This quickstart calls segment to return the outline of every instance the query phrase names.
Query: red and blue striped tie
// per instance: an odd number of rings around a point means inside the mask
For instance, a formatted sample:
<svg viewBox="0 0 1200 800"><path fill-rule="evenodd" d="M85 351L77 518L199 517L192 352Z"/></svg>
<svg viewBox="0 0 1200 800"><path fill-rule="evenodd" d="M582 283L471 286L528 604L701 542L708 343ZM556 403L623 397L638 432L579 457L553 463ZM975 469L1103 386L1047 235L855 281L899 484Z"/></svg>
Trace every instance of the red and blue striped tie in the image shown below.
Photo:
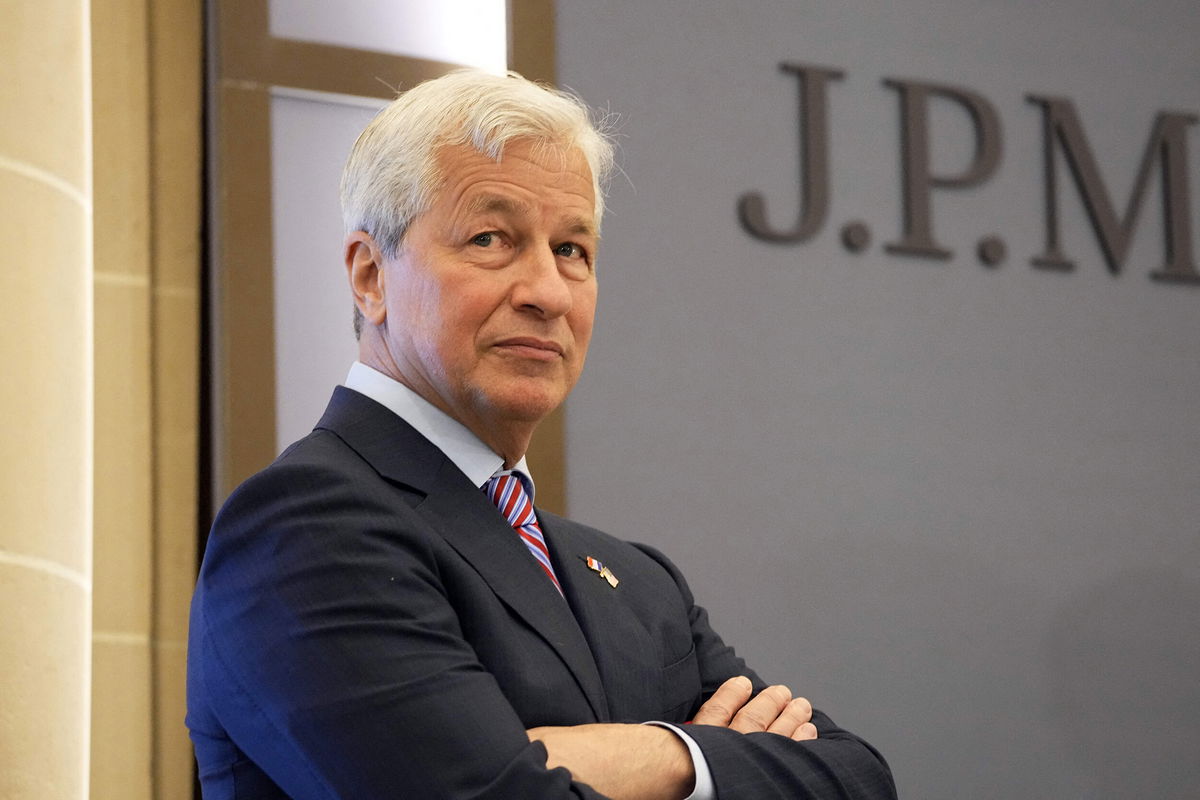
<svg viewBox="0 0 1200 800"><path fill-rule="evenodd" d="M528 495L518 474L510 471L494 474L484 487L485 492L515 530L544 571L554 584L561 596L562 589L551 564L548 548Z"/></svg>

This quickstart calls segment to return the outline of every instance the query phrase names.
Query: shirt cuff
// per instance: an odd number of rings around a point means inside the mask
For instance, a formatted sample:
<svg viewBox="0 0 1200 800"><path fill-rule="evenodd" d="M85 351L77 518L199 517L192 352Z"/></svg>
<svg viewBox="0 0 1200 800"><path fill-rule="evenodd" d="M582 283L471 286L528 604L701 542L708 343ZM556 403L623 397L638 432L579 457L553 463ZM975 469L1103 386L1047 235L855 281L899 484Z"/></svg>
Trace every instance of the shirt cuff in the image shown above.
<svg viewBox="0 0 1200 800"><path fill-rule="evenodd" d="M715 789L711 773L706 759L701 750L694 740L679 727L673 724L659 721L650 721L643 724L655 725L671 730L683 741L689 752L693 765L695 776L695 782L693 792L684 800L715 800Z"/></svg>

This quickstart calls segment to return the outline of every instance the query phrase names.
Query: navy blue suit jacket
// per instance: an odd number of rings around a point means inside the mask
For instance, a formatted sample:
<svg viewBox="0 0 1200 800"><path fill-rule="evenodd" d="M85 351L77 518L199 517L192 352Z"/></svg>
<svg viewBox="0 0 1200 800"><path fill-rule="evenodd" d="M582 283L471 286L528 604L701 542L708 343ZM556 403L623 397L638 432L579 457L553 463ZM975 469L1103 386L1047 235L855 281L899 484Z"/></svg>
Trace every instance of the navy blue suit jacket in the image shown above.
<svg viewBox="0 0 1200 800"><path fill-rule="evenodd" d="M384 407L349 389L339 387L317 428L232 494L214 523L193 601L189 644L188 717L206 800L288 797L297 800L599 798L564 769L546 770L544 746L527 741L526 727L600 722L686 721L724 679L746 673L761 690L763 683L712 630L681 575L660 553L539 510L565 601L484 494L434 446ZM887 765L870 746L815 712L820 739L802 744L767 733L745 735L705 725L688 728L709 761L719 798L887 798L895 795ZM589 555L606 564L621 581L614 589L584 562Z"/></svg>

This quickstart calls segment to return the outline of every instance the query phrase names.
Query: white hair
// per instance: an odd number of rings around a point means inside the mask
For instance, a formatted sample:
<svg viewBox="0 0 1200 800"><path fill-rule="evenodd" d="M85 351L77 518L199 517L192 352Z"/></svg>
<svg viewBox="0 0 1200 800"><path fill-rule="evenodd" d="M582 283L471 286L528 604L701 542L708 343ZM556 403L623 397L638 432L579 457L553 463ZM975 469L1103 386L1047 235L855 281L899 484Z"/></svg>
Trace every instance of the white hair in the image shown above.
<svg viewBox="0 0 1200 800"><path fill-rule="evenodd" d="M374 118L356 141L343 172L341 183L342 214L346 232L364 231L372 236L385 256L395 256L409 224L429 206L443 179L438 158L440 148L464 144L498 162L507 143L519 140L551 152L581 151L590 168L595 191L595 224L598 231L603 210L603 188L613 164L613 144L603 124L576 95L531 81L511 71L505 77L467 68L422 83L400 95Z"/></svg>

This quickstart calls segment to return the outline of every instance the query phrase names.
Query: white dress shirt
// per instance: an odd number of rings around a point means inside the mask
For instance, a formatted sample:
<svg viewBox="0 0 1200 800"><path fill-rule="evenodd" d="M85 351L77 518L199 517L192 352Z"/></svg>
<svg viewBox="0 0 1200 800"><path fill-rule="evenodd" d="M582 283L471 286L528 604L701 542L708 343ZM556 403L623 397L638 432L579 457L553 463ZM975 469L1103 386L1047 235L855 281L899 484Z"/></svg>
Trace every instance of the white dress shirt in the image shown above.
<svg viewBox="0 0 1200 800"><path fill-rule="evenodd" d="M467 428L399 382L356 360L350 370L343 385L376 401L397 415L438 448L478 487L483 487L495 472L503 468L503 458L495 453ZM667 728L677 734L686 745L692 758L696 778L694 792L685 800L715 800L715 789L706 759L697 744L681 728L669 723L655 721L647 723ZM529 480L530 501L533 502L535 486L524 455L512 469L523 473Z"/></svg>

